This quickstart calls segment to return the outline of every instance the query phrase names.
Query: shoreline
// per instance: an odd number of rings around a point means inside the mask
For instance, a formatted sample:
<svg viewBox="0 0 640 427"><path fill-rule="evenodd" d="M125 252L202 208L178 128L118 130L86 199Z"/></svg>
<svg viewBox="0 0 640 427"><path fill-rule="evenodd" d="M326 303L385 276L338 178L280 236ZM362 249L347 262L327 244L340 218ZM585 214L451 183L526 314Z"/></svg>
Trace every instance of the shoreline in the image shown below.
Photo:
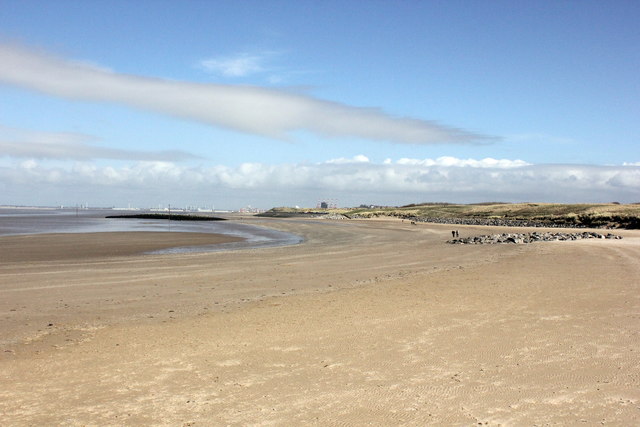
<svg viewBox="0 0 640 427"><path fill-rule="evenodd" d="M617 230L625 240L546 242L533 245L449 245L450 226L383 220L332 221L244 218L240 221L304 236L302 245L210 253L89 258L3 263L0 267L0 314L3 318L0 345L0 411L12 425L57 424L127 424L131 425L234 424L410 424L597 424L632 425L640 421L640 373L639 342L640 278L640 232ZM461 237L489 233L502 228L460 226Z"/></svg>

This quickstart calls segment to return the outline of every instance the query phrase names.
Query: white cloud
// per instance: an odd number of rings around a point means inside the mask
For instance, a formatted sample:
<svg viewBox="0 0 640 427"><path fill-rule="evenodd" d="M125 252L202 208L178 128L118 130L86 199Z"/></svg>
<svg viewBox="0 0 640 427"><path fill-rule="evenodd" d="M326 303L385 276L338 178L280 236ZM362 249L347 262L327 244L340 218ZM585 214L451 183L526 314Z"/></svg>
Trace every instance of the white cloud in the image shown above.
<svg viewBox="0 0 640 427"><path fill-rule="evenodd" d="M37 162L33 159L29 159L20 163L20 168L21 168L27 171L30 170L34 169L38 166Z"/></svg>
<svg viewBox="0 0 640 427"><path fill-rule="evenodd" d="M198 63L198 67L208 73L218 75L229 78L259 77L264 79L270 85L282 85L292 77L317 73L309 70L289 69L273 65L275 59L281 56L283 52L272 50L264 50L257 52L242 52L226 56L219 56L202 60Z"/></svg>
<svg viewBox="0 0 640 427"><path fill-rule="evenodd" d="M210 72L218 73L228 77L241 77L265 71L263 64L266 58L266 54L257 54L241 53L231 56L225 56L206 59L200 62L201 67Z"/></svg>
<svg viewBox="0 0 640 427"><path fill-rule="evenodd" d="M44 132L13 128L0 125L0 157L32 158L43 159L78 160L103 159L134 160L151 160L180 161L196 157L185 152L175 150L165 151L142 151L117 149L92 145L98 138L85 134L69 132Z"/></svg>
<svg viewBox="0 0 640 427"><path fill-rule="evenodd" d="M448 156L444 156L436 159L411 159L403 158L398 160L397 164L407 165L430 166L453 166L462 167L466 166L480 168L508 168L519 167L529 165L526 161L518 160L485 158L480 160L472 159L460 159Z"/></svg>
<svg viewBox="0 0 640 427"><path fill-rule="evenodd" d="M427 166L416 161L374 163L370 161L334 162L271 165L259 163L246 163L236 166L189 167L168 162L143 162L121 167L101 167L84 163L77 163L70 167L48 166L31 161L0 167L0 183L6 186L4 190L7 196L40 191L42 195L65 194L61 189L73 189L73 194L87 194L101 198L91 202L97 205L117 204L124 194L129 195L129 200L152 205L159 199L188 204L194 201L216 197L219 203L248 199L251 204L267 207L282 204L315 204L316 194L333 195L344 205L365 203L398 204L427 201L471 202L492 201L603 202L608 201L639 202L640 166L536 165L505 167L477 167L467 160L449 158L454 165L435 164ZM65 200L57 203L72 203L78 200Z"/></svg>
<svg viewBox="0 0 640 427"><path fill-rule="evenodd" d="M284 140L289 139L293 131L305 130L327 137L351 137L410 144L453 143L467 143L485 141L493 138L419 119L394 116L377 109L356 107L289 92L257 87L191 83L122 74L55 57L16 45L0 44L0 81L58 97L89 101L111 102L243 132Z"/></svg>
<svg viewBox="0 0 640 427"><path fill-rule="evenodd" d="M369 163L370 161L366 156L362 155L357 155L352 158L340 158L328 160L326 163L331 164L339 164L360 163Z"/></svg>

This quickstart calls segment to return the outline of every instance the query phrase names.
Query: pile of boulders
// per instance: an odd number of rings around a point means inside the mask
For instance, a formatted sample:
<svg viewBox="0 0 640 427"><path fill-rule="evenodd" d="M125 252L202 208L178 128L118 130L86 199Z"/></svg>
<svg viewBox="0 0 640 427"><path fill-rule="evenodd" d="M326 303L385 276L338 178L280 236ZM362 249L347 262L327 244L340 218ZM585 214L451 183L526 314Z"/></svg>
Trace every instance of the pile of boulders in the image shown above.
<svg viewBox="0 0 640 427"><path fill-rule="evenodd" d="M446 241L447 243L454 244L488 244L511 243L518 244L531 243L539 241L569 241L585 239L622 239L622 236L616 235L609 233L606 235L594 232L579 232L575 233L553 232L534 232L530 233L508 233L458 238Z"/></svg>
<svg viewBox="0 0 640 427"><path fill-rule="evenodd" d="M450 218L428 217L416 219L421 222L438 223L442 224L463 225L496 226L521 227L553 227L574 228L580 226L573 224L557 224L547 221L522 220L498 218Z"/></svg>
<svg viewBox="0 0 640 427"><path fill-rule="evenodd" d="M542 228L585 228L582 225L562 222L563 223L556 223L549 221L523 220L499 218L451 218L429 217L421 217L412 219L418 222L423 222L444 224L459 225L495 226Z"/></svg>
<svg viewBox="0 0 640 427"><path fill-rule="evenodd" d="M445 217L417 217L412 215L398 214L391 213L387 215L397 217L415 222L426 223L432 223L456 225L494 226L517 227L544 228L584 228L586 226L564 221L554 222L550 220L543 221L518 219L496 218L467 218ZM388 214L374 212L370 214L351 214L346 217L352 219L367 218L373 218L381 216L385 216Z"/></svg>

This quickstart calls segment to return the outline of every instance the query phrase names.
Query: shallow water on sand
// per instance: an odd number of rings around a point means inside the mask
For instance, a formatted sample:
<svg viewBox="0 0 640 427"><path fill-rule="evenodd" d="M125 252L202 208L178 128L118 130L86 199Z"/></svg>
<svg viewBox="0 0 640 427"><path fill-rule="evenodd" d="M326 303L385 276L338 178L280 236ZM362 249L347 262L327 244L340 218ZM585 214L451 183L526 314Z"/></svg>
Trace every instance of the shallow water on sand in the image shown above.
<svg viewBox="0 0 640 427"><path fill-rule="evenodd" d="M232 220L224 221L177 221L123 218L104 218L110 215L122 215L144 213L140 211L135 212L106 209L85 210L65 209L8 209L0 208L0 236L13 235L55 233L133 232L146 231L187 232L225 234L246 239L243 241L214 245L172 248L154 252L159 253L209 252L215 251L291 245L300 243L302 238L292 234L270 229L239 223Z"/></svg>

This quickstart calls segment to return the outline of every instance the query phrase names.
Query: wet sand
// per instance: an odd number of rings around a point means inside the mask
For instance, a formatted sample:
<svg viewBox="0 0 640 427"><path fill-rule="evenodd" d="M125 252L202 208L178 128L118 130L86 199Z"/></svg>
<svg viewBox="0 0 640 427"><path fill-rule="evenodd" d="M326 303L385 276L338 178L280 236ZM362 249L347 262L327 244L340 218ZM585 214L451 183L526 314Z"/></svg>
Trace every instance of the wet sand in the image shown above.
<svg viewBox="0 0 640 427"><path fill-rule="evenodd" d="M0 261L0 415L10 425L339 425L547 425L638 425L640 416L640 231L622 231L625 240L555 242L520 245L459 246L446 244L451 227L395 221L321 221L244 218L251 224L264 225L305 236L305 243L295 246L198 254L139 255L126 249L127 241L113 244L126 252L93 253L81 258L17 257ZM506 231L501 228L460 226L460 236Z"/></svg>
<svg viewBox="0 0 640 427"><path fill-rule="evenodd" d="M91 233L59 234L61 233L28 235L0 236L0 259L4 263L16 262L23 263L38 261L84 260L90 258L99 258L119 256L138 255L148 252L180 247L193 246L212 245L242 241L242 238L219 234L207 233L165 232L99 232Z"/></svg>

